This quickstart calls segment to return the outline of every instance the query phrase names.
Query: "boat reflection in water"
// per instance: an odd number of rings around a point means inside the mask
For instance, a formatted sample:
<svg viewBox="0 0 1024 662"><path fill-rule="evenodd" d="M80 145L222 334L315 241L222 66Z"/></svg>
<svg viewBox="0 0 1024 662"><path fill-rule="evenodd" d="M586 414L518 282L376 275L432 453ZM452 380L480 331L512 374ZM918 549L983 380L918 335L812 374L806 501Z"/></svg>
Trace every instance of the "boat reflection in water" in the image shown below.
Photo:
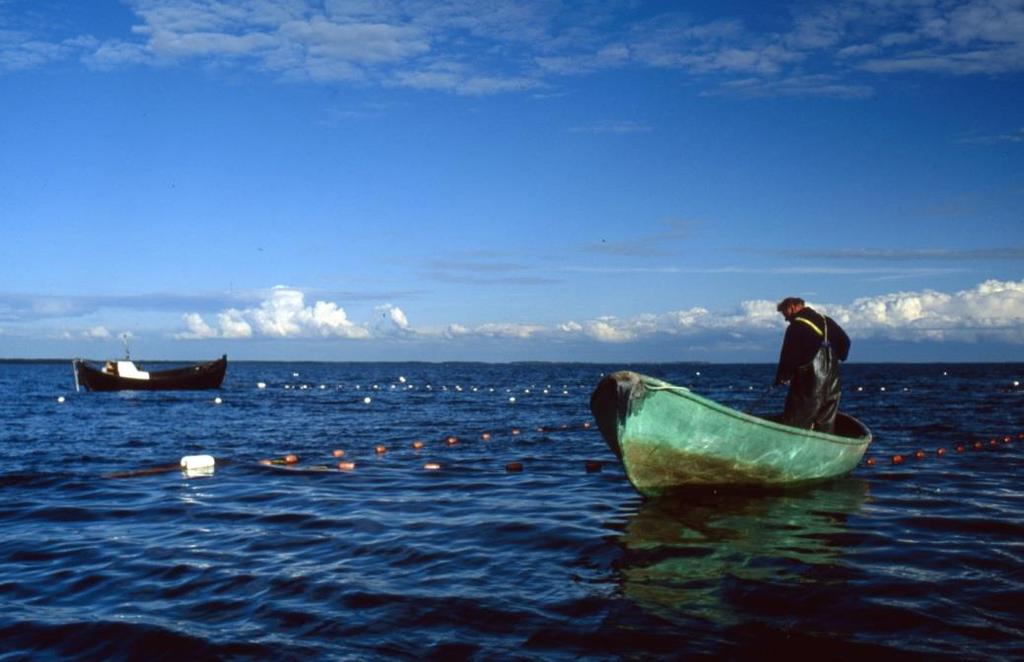
<svg viewBox="0 0 1024 662"><path fill-rule="evenodd" d="M639 503L639 511L628 518L618 541L623 547L620 579L624 595L645 610L674 621L680 618L709 622L727 628L759 616L750 612L751 604L735 605L738 593L747 595L740 602L765 600L778 605L772 616L787 611L776 590L782 585L810 585L829 581L849 541L846 531L847 518L861 509L867 494L867 482L858 479L844 478L824 484L793 490L760 493L704 490L678 493ZM760 590L760 599L750 596Z"/></svg>

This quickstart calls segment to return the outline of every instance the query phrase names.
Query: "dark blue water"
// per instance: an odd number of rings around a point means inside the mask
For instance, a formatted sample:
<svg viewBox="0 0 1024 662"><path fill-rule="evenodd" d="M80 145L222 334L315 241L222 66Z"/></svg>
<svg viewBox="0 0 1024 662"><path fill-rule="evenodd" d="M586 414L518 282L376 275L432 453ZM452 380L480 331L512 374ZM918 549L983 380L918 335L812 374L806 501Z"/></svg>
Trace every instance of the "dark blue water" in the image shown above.
<svg viewBox="0 0 1024 662"><path fill-rule="evenodd" d="M811 488L773 494L704 493L647 502L635 494L589 419L588 397L602 374L626 366L564 365L234 363L220 392L95 394L74 392L70 364L0 364L0 659L499 659L739 657L798 654L1020 659L1024 654L1024 438L1024 365L846 365L844 408L870 426L877 437L864 463L848 477ZM636 368L742 409L752 407L773 375L773 366L649 365ZM187 477L180 470L115 479L107 476L170 463L201 452L219 460L213 476ZM355 471L297 471L261 466L257 461L295 452L303 465L336 465L331 451L343 448ZM759 408L781 407L781 392L770 395ZM602 461L602 470L587 472L587 461ZM522 462L523 472L506 472L509 462Z"/></svg>

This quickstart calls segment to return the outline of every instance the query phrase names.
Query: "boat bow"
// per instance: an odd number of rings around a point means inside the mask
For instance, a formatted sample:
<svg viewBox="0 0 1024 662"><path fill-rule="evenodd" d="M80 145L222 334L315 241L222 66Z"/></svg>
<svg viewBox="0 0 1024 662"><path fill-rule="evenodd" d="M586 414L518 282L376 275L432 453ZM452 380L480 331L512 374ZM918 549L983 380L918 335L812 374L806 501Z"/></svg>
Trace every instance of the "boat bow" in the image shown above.
<svg viewBox="0 0 1024 662"><path fill-rule="evenodd" d="M738 485L751 486L778 485L823 479L847 473L856 466L871 440L870 432L856 419L841 413L837 418L836 435L794 428L738 411L702 397L688 389L632 372L624 371L612 374L599 383L591 397L591 408L606 443L619 458L630 481L640 493L652 496L677 487Z"/></svg>

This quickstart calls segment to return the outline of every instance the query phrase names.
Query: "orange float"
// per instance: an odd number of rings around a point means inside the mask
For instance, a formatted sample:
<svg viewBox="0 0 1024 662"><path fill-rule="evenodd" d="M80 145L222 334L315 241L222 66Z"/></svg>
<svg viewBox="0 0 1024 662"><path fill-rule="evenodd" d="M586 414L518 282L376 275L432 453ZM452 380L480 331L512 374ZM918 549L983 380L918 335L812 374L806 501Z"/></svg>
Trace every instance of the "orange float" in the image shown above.
<svg viewBox="0 0 1024 662"><path fill-rule="evenodd" d="M902 464L904 460L903 456L899 454L897 454L892 456L891 461L893 465L895 465Z"/></svg>

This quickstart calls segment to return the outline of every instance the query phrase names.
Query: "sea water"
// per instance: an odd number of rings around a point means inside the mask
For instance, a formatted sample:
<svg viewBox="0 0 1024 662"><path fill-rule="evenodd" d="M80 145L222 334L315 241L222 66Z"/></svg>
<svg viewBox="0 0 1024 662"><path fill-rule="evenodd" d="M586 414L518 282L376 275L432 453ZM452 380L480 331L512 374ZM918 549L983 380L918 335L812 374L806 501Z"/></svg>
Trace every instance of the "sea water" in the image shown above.
<svg viewBox="0 0 1024 662"><path fill-rule="evenodd" d="M876 437L862 464L848 477L798 490L753 495L719 489L656 501L637 496L591 421L588 397L602 375L626 366L692 389L735 408L781 409L781 389L762 397L775 369L769 365L398 364L231 363L222 390L205 392L75 393L70 363L4 363L0 373L0 659L629 659L806 654L1011 659L1024 657L1024 388L1024 365L844 365L843 409L865 422ZM181 457L211 454L216 466L196 476L179 469ZM296 465L259 463L296 454ZM355 468L340 472L335 449Z"/></svg>

